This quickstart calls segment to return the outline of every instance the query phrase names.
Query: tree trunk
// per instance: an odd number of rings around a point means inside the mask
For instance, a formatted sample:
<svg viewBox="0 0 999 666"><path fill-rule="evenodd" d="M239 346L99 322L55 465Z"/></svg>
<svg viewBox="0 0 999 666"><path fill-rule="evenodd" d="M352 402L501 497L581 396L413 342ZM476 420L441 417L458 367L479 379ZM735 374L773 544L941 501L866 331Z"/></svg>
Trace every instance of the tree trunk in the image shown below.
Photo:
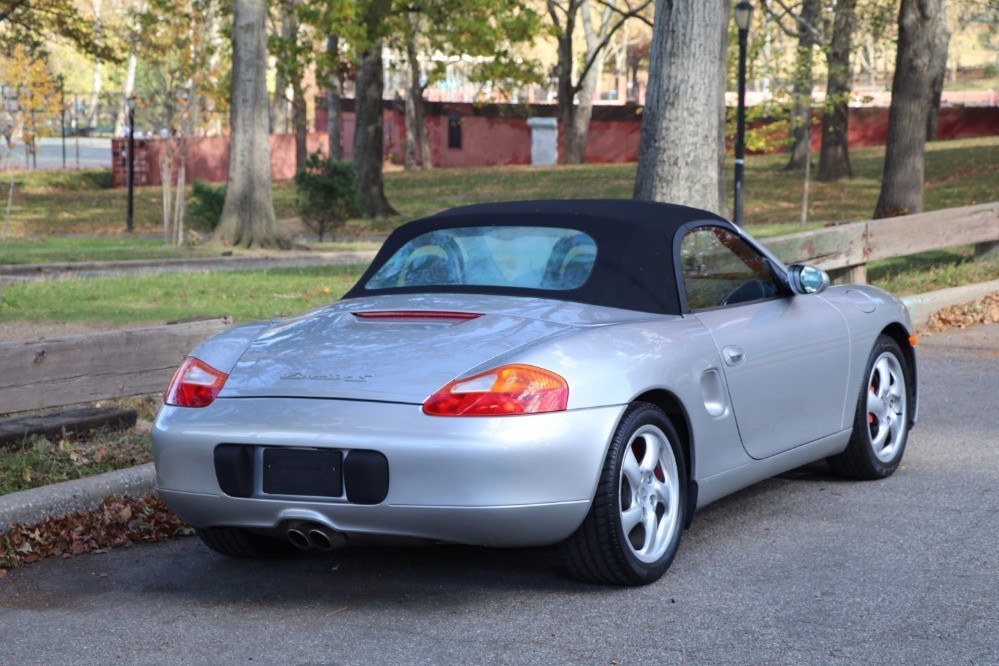
<svg viewBox="0 0 999 666"><path fill-rule="evenodd" d="M176 237L175 242L176 245L183 245L184 241L184 215L186 207L185 192L186 187L185 158L182 154L179 161L178 172L176 184L176 199L173 213L174 215L174 222L173 226Z"/></svg>
<svg viewBox="0 0 999 666"><path fill-rule="evenodd" d="M246 247L282 247L287 244L279 236L274 213L271 182L266 77L267 64L266 31L267 0L233 0L232 66L229 162L224 206L220 221L213 237L213 242Z"/></svg>
<svg viewBox="0 0 999 666"><path fill-rule="evenodd" d="M358 189L361 206L368 217L379 217L398 214L385 198L382 168L383 164L383 112L382 101L384 85L383 74L382 41L377 39L368 51L359 53L359 67L356 78L355 126L353 158L356 168Z"/></svg>
<svg viewBox="0 0 999 666"><path fill-rule="evenodd" d="M289 122L292 114L289 110L290 103L288 94L289 82L286 78L284 71L280 67L276 69L274 94L270 116L270 132L276 134L287 133L289 129ZM298 24L294 6L296 0L280 0L281 26L281 38L286 44L297 37Z"/></svg>
<svg viewBox="0 0 999 666"><path fill-rule="evenodd" d="M135 77L137 68L137 61L136 46L134 43L130 50L127 62L125 76L122 87L118 110L115 123L114 136L122 136L124 127L127 125L128 101L133 94Z"/></svg>
<svg viewBox="0 0 999 666"><path fill-rule="evenodd" d="M213 51L208 62L208 74L207 81L209 85L216 88L221 85L218 67L223 47L224 36L222 29L222 7L215 6L211 11L208 23L209 43ZM216 112L216 101L207 95L202 95L202 106L207 115L207 121L204 128L205 135L212 136L222 134L222 120Z"/></svg>
<svg viewBox="0 0 999 666"><path fill-rule="evenodd" d="M827 90L822 125L822 141L819 164L818 181L834 181L844 177L852 177L848 148L848 106L851 80L850 67L850 55L852 36L855 25L855 12L856 0L838 0L836 4L832 37L827 53Z"/></svg>
<svg viewBox="0 0 999 666"><path fill-rule="evenodd" d="M289 121L287 90L287 83L284 77L281 73L275 73L275 92L273 98L269 120L269 129L271 133L278 134L287 133Z"/></svg>
<svg viewBox="0 0 999 666"><path fill-rule="evenodd" d="M296 67L292 70L296 73L287 83L292 92L290 121L295 143L295 156L296 172L305 170L307 157L307 106L302 83L302 74L300 69ZM295 6L297 0L285 0L282 5L282 36L286 44L297 44L299 27L298 18Z"/></svg>
<svg viewBox="0 0 999 666"><path fill-rule="evenodd" d="M615 100L618 101L627 99L626 91L627 87L627 67L629 44L629 30L627 22L621 29L621 40L619 48L615 52L614 57L615 61L614 65L615 79Z"/></svg>
<svg viewBox="0 0 999 666"><path fill-rule="evenodd" d="M572 81L573 55L572 47L578 4L577 0L570 0L566 12L565 23L557 38L557 114L562 137L563 163L567 163L568 156L581 153L577 145L578 138L573 130L576 126L576 108L574 98L577 90ZM554 7L554 3L549 2L549 12L555 22L557 16Z"/></svg>
<svg viewBox="0 0 999 666"><path fill-rule="evenodd" d="M415 144L414 154L419 154L421 168L432 169L432 159L427 132L423 96L424 89L421 84L419 62L414 38L406 43L407 57L409 68L409 89L407 93L407 104L412 103L412 115L413 137ZM414 27L414 31L419 29L417 23L420 17L410 16L410 20ZM407 137L410 129L407 126ZM410 121L408 114L407 125ZM407 105L407 114L410 113Z"/></svg>
<svg viewBox="0 0 999 666"><path fill-rule="evenodd" d="M303 87L301 80L292 81L293 92L292 113L292 124L295 140L296 172L305 170L308 153L307 144L307 110Z"/></svg>
<svg viewBox="0 0 999 666"><path fill-rule="evenodd" d="M726 24L727 4L725 0L710 0L683 3L672 0L657 0L656 4L645 111L643 115L638 167L634 195L636 199L672 202L717 211L723 210L720 190L719 145L723 134L719 106L719 91L723 89L723 51L721 47Z"/></svg>
<svg viewBox="0 0 999 666"><path fill-rule="evenodd" d="M102 89L103 75L102 77L103 63L99 57L95 57L92 73L90 94L88 100L86 118L88 127L95 128L99 125L100 96ZM92 3L94 18L93 28L95 37L99 40L102 30L102 15L103 3L99 0Z"/></svg>
<svg viewBox="0 0 999 666"><path fill-rule="evenodd" d="M407 86L404 95L404 114L405 118L404 139L404 169L411 170L417 167L416 159L417 141L416 134L415 105L412 87Z"/></svg>
<svg viewBox="0 0 999 666"><path fill-rule="evenodd" d="M821 0L804 0L801 7L801 19L806 25L798 24L799 34L794 73L793 90L793 105L790 118L790 127L793 140L789 160L784 170L800 170L804 168L807 156L810 152L809 146L811 131L811 109L813 82L813 58L817 37L813 29L818 24L821 8Z"/></svg>
<svg viewBox="0 0 999 666"><path fill-rule="evenodd" d="M171 211L171 167L172 161L171 156L171 138L165 141L164 151L160 162L161 182L162 187L163 227L164 244L171 245L171 226L172 222Z"/></svg>
<svg viewBox="0 0 999 666"><path fill-rule="evenodd" d="M405 121L404 144L404 169L411 170L417 167L416 157L419 143L416 119L416 98L420 94L417 56L415 41L416 37L415 32L417 28L412 18L410 18L413 32L408 35L405 46L407 58L407 64L410 76L404 92L404 109Z"/></svg>
<svg viewBox="0 0 999 666"><path fill-rule="evenodd" d="M335 160L342 160L343 156L341 119L342 115L342 104L339 75L336 66L339 60L339 38L335 35L329 35L326 42L326 52L329 57L329 68L326 79L327 125L328 144L330 157Z"/></svg>
<svg viewBox="0 0 999 666"><path fill-rule="evenodd" d="M590 0L583 0L580 9L586 44L584 63L592 63L591 67L582 78L578 86L577 99L571 125L566 125L565 131L568 139L571 133L571 140L566 141L564 156L564 164L582 164L585 158L585 149L593 107L593 97L598 85L604 63L605 51L600 45L601 37L594 29L592 23L592 9ZM604 25L609 18L610 10L605 10Z"/></svg>
<svg viewBox="0 0 999 666"><path fill-rule="evenodd" d="M943 10L943 0L902 0L898 20L898 48L889 115L889 125L881 190L874 217L880 218L921 212L923 207L924 156L927 116L931 102L930 93L932 78L931 64L936 34L935 24Z"/></svg>
<svg viewBox="0 0 999 666"><path fill-rule="evenodd" d="M946 0L942 0L940 12L934 26L934 38L933 51L930 63L931 82L930 87L931 100L927 115L926 136L926 141L934 141L938 140L939 124L939 111L941 103L943 86L947 71L947 63L950 34L947 24Z"/></svg>
<svg viewBox="0 0 999 666"><path fill-rule="evenodd" d="M414 111L417 134L417 142L420 151L421 165L423 169L433 169L433 163L426 122L425 107L423 97L424 87L420 85L414 88Z"/></svg>
<svg viewBox="0 0 999 666"><path fill-rule="evenodd" d="M716 100L717 116L717 172L718 206L715 212L724 217L730 217L730 212L728 208L725 180L726 166L726 114L725 95L727 86L728 30L724 28L718 32L718 45L719 59L718 64ZM729 26L729 6L728 2L722 2L722 26Z"/></svg>
<svg viewBox="0 0 999 666"><path fill-rule="evenodd" d="M102 88L102 74L103 64L100 59L96 59L93 67L92 74L91 89L88 101L87 116L87 126L91 128L96 128L99 124L100 99Z"/></svg>

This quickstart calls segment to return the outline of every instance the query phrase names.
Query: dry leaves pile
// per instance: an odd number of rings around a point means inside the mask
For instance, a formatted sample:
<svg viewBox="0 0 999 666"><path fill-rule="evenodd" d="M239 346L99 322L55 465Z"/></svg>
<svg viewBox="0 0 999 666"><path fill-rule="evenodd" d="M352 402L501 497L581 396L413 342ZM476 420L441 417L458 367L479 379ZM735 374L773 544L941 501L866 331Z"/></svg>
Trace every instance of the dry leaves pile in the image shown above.
<svg viewBox="0 0 999 666"><path fill-rule="evenodd" d="M994 292L974 302L954 306L943 309L933 314L929 320L924 330L925 333L941 332L953 328L964 328L970 325L999 322L999 292Z"/></svg>
<svg viewBox="0 0 999 666"><path fill-rule="evenodd" d="M108 498L96 509L56 518L47 518L44 522L33 525L18 525L0 535L0 579L5 575L5 569L35 562L46 557L59 556L66 558L92 551L101 551L132 543L164 540L176 536L192 534L194 530L171 512L160 499L150 496L137 497Z"/></svg>

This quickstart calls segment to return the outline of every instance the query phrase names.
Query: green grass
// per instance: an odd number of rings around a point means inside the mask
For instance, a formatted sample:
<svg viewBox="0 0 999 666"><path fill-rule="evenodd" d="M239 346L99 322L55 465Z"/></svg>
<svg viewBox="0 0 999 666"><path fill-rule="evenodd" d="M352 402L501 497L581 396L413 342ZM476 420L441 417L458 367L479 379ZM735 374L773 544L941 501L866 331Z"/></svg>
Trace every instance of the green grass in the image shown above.
<svg viewBox="0 0 999 666"><path fill-rule="evenodd" d="M272 269L264 271L210 272L87 279L71 279L10 285L1 289L0 322L14 320L41 322L79 321L120 325L136 323L158 323L187 317L229 315L237 322L292 315L333 301L353 285L365 267L361 265L333 265L320 267Z"/></svg>
<svg viewBox="0 0 999 666"><path fill-rule="evenodd" d="M15 173L15 186L8 236L14 238L22 236L46 236L58 234L83 234L102 236L121 234L125 229L127 201L127 188L113 188L111 170L57 171L28 171ZM134 188L133 221L135 231L142 233L162 233L163 191L161 185ZM286 181L275 186L275 212L279 219L295 217L293 183ZM0 194L5 207L10 179L10 172L0 174ZM186 191L189 202L191 189L188 185Z"/></svg>
<svg viewBox="0 0 999 666"><path fill-rule="evenodd" d="M132 432L110 432L100 431L92 437L70 437L55 442L40 436L30 437L15 445L0 447L0 495L68 480L81 478L152 461L152 449L149 435Z"/></svg>
<svg viewBox="0 0 999 666"><path fill-rule="evenodd" d="M960 247L944 250L939 250L906 257L900 257L873 262L868 265L868 281L898 295L913 295L960 285L984 282L999 279L999 261L974 261L972 247Z"/></svg>
<svg viewBox="0 0 999 666"><path fill-rule="evenodd" d="M403 222L457 205L510 199L598 197L625 198L631 197L636 167L635 163L536 168L525 166L440 169L424 172L391 171L384 174L387 197L401 214L394 218L349 221L341 235L359 237L383 235ZM110 171L18 172L10 230L12 237L74 233L111 236L124 229L126 198L125 188L110 189ZM999 200L999 136L928 144L926 156L925 210L929 210ZM831 183L811 182L809 221L816 224L869 219L878 198L884 151L883 146L851 150L854 177ZM759 225L793 225L798 221L802 186L799 174L781 171L787 155L764 155L747 157L746 180L746 225L760 236L771 234L759 229ZM158 187L136 188L134 220L138 232L159 232L162 224L162 189ZM279 219L295 217L293 181L274 182L275 212ZM7 178L0 174L0 195L6 195Z"/></svg>
<svg viewBox="0 0 999 666"><path fill-rule="evenodd" d="M924 210L928 211L999 200L999 136L980 139L927 143L925 165ZM850 150L853 178L827 183L814 180L817 169L813 167L809 194L809 221L827 223L869 220L878 200L884 157L883 146ZM746 184L746 218L748 227L755 233L755 225L792 223L799 219L802 184L800 174L781 171L787 155L764 155L747 157ZM818 155L814 154L813 166L817 168Z"/></svg>

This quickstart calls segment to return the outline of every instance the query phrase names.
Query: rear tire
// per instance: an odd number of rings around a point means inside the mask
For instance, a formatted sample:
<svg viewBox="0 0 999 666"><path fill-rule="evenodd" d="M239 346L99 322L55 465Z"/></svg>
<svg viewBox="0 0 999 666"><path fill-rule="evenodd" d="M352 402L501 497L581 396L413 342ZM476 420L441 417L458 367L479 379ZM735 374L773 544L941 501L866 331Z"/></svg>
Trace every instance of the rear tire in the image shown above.
<svg viewBox="0 0 999 666"><path fill-rule="evenodd" d="M209 527L196 529L197 534L204 544L217 553L233 558L246 559L273 559L290 555L295 549L290 543L282 540L262 536L241 528L231 527Z"/></svg>
<svg viewBox="0 0 999 666"><path fill-rule="evenodd" d="M657 581L668 569L679 547L686 513L686 466L676 430L665 413L649 403L634 403L625 413L610 445L590 511L577 531L558 547L564 563L571 576L588 582L622 585L644 585Z"/></svg>
<svg viewBox="0 0 999 666"><path fill-rule="evenodd" d="M842 476L858 479L880 479L891 475L899 467L907 441L912 404L911 373L904 355L896 341L883 333L877 340L871 352L865 371L865 380L858 399L851 438L847 447L843 452L827 459L833 470Z"/></svg>

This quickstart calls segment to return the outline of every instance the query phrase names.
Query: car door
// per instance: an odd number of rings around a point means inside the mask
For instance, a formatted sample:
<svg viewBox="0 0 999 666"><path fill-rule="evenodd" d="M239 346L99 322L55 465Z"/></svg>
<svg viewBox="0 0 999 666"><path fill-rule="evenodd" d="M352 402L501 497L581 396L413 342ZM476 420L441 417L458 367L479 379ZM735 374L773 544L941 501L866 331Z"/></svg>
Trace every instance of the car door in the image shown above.
<svg viewBox="0 0 999 666"><path fill-rule="evenodd" d="M688 230L679 244L681 281L687 309L710 331L720 354L735 416L746 452L758 460L841 431L849 364L849 337L846 323L839 311L819 296L792 295L776 280L764 255L738 235L723 227L708 225Z"/></svg>

